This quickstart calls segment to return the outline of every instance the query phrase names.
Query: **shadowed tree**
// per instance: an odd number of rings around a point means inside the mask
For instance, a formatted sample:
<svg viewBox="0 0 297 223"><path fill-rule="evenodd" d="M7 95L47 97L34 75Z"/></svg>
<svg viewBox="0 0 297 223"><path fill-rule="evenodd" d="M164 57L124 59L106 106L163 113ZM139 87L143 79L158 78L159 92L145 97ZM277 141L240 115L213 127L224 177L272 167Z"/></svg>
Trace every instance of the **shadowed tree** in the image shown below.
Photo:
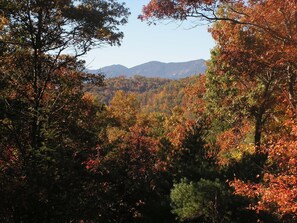
<svg viewBox="0 0 297 223"><path fill-rule="evenodd" d="M102 75L94 76L84 73L84 62L77 59L93 47L105 44L118 45L123 36L117 26L126 24L129 13L123 4L108 0L55 1L34 0L16 1L0 0L0 8L6 17L5 26L1 26L1 45L0 66L0 131L1 137L0 142L1 152L0 156L1 184L0 191L4 198L1 204L1 222L64 222L95 219L99 212L98 205L90 204L91 198L95 195L90 192L92 185L96 185L92 174L85 167L84 162L88 160L88 156L96 151L99 143L97 133L101 127L97 115L102 110L102 106L85 95L83 83L102 84Z"/></svg>

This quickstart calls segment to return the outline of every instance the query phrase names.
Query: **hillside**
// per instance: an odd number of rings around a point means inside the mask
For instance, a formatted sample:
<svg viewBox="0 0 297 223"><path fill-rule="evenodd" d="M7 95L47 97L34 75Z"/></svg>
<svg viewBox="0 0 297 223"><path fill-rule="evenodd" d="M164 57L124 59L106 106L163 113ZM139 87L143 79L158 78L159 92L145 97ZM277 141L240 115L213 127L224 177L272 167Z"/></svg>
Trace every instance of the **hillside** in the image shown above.
<svg viewBox="0 0 297 223"><path fill-rule="evenodd" d="M184 106L188 103L188 99L185 95L187 89L197 82L199 76L195 75L193 76L184 78L177 80L166 79L160 78L149 78L141 76L135 76L131 78L123 77L118 77L107 79L105 81L105 86L98 88L93 88L90 92L98 98L102 103L108 104L112 99L117 91L123 91L127 93L135 93L141 105L141 109L145 112L160 112L168 114L172 112L173 108L177 106Z"/></svg>
<svg viewBox="0 0 297 223"><path fill-rule="evenodd" d="M158 88L147 91L139 95L139 97L143 110L147 112L161 112L169 114L171 113L174 107L179 106L185 106L187 103L186 89L193 85L193 83L197 82L199 76L195 75L195 76L188 77L177 80L174 80L163 85Z"/></svg>
<svg viewBox="0 0 297 223"><path fill-rule="evenodd" d="M131 78L123 77L125 76L110 78L105 80L105 85L104 87L96 88L92 88L90 92L98 97L101 102L108 104L113 97L116 91L122 90L122 91L130 93L134 93L141 94L145 92L149 92L157 89L173 81L169 79L159 78L148 78L141 76L138 75Z"/></svg>

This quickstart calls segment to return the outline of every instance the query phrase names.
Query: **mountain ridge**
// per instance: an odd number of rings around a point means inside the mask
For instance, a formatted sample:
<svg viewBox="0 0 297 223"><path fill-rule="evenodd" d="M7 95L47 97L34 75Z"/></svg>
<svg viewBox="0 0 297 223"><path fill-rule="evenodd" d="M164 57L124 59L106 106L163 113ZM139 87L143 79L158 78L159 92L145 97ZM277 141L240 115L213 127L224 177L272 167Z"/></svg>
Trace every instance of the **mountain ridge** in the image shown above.
<svg viewBox="0 0 297 223"><path fill-rule="evenodd" d="M88 72L93 73L99 73L104 74L107 78L120 77L118 76L132 77L136 75L140 75L146 77L156 77L174 79L179 79L197 74L205 73L206 69L206 61L203 59L197 59L199 60L194 60L183 62L168 62L168 63L157 61L151 61L138 65L129 68L119 64L112 65L104 67L100 69L94 70L87 69Z"/></svg>

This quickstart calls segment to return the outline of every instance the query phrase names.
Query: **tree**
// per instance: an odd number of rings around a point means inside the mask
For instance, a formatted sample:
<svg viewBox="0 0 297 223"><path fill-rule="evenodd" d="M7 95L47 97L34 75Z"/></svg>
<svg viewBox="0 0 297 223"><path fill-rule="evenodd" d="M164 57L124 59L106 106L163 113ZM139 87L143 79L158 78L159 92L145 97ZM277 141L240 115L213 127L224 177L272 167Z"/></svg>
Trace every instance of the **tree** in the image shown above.
<svg viewBox="0 0 297 223"><path fill-rule="evenodd" d="M290 42L292 45L296 40L296 36L287 36L288 32L293 34L295 25L294 22L294 17L296 13L296 0L291 1L287 0L280 2L276 0L268 0L262 1L258 0L254 1L235 0L195 0L191 1L175 0L151 0L143 9L142 14L138 17L143 20L166 19L185 20L190 18L194 18L203 21L203 20L212 22L217 21L226 21L247 26L252 26L265 32L271 35L271 37ZM287 22L280 24L276 23L271 20L269 20L275 16ZM269 14L271 8L281 10L276 10ZM259 10L262 10L263 14L259 15Z"/></svg>
<svg viewBox="0 0 297 223"><path fill-rule="evenodd" d="M207 106L210 116L214 118L210 129L213 133L216 143L210 144L218 147L220 159L223 155L234 163L229 166L232 173L239 173L233 185L236 189L236 193L251 198L251 207L259 212L262 220L267 217L269 223L273 220L271 214L276 215L279 221L292 222L296 221L296 215L294 202L296 198L294 172L295 168L289 164L295 165L295 153L292 148L296 145L292 126L296 117L296 57L297 29L296 25L297 1L283 0L244 1L198 0L191 1L175 0L151 0L148 5L143 8L143 14L139 17L144 20L165 19L185 20L193 18L199 21L216 22L210 30L217 43L207 76ZM292 122L289 128L282 128L286 122ZM283 155L284 150L290 151L289 155ZM284 196L275 196L280 190ZM251 141L250 132L255 136ZM250 142L254 142L254 146L250 146ZM272 140L271 135L275 136Z"/></svg>
<svg viewBox="0 0 297 223"><path fill-rule="evenodd" d="M219 21L225 22L225 24L231 23L245 33L250 33L250 38L254 32L259 34L266 46L270 41L273 45L270 50L266 49L265 60L269 62L270 66L274 67L278 66L278 72L286 81L286 86L288 90L289 98L289 102L292 109L295 113L296 103L295 89L296 87L296 69L295 65L296 57L296 44L297 40L296 17L297 12L296 5L296 0L290 1L291 0L280 1L276 0L254 1L248 1L238 0L234 1L210 0L196 0L192 1L174 0L151 0L143 9L143 14L139 17L143 20L158 19L166 19L185 20L189 18L194 18L212 22ZM273 59L273 61L268 61L269 59Z"/></svg>
<svg viewBox="0 0 297 223"><path fill-rule="evenodd" d="M82 55L95 45L107 43L112 45L119 44L119 41L123 36L122 32L118 32L117 25L126 24L128 12L123 5L112 1L83 1L77 4L72 1L1 1L0 5L9 21L2 38L7 47L11 53L8 53L1 58L3 62L3 68L7 74L9 69L16 79L11 81L17 83L21 79L21 84L32 90L28 96L31 106L32 122L31 126L32 135L31 146L34 148L40 146L40 133L42 113L42 102L53 79L54 74L64 67L72 67L78 71L82 71L83 66L77 65L75 61L78 56ZM74 55L70 56L63 56L62 53L71 48ZM26 68L20 65L22 57L28 58L26 61ZM16 63L15 69L10 68L11 63ZM12 77L3 77L8 79ZM9 65L5 68L5 64Z"/></svg>
<svg viewBox="0 0 297 223"><path fill-rule="evenodd" d="M121 4L114 1L41 1L37 0L15 1L6 1L0 1L0 7L7 19L7 23L1 32L1 42L5 49L1 55L0 103L1 107L0 124L0 130L1 134L0 145L2 149L0 156L1 164L1 195L6 196L1 205L1 221L8 222L37 222L76 221L97 218L99 210L96 205L91 206L90 201L95 197L91 192L93 186L98 187L94 174L88 170L84 164L97 150L100 141L97 135L101 127L101 122L97 115L102 111L103 107L84 93L84 83L102 84L102 76L94 76L84 73L84 62L77 59L93 47L104 44L119 44L123 34L116 27L127 23L128 10ZM71 55L64 54L67 50Z"/></svg>
<svg viewBox="0 0 297 223"><path fill-rule="evenodd" d="M241 179L236 179L230 184L236 188L236 193L242 195L252 198L254 201L250 207L260 212L263 211L267 211L276 215L280 221L287 222L295 222L297 218L297 211L296 198L297 194L296 189L297 179L296 175L297 171L296 167L297 165L296 161L297 153L296 140L297 138L296 119L294 120L289 120L285 121L284 126L287 131L280 135L279 134L271 136L271 143L266 146L267 154L268 152L268 161L264 169L265 173L262 181L258 183L254 183L240 180Z"/></svg>
<svg viewBox="0 0 297 223"><path fill-rule="evenodd" d="M111 45L120 44L120 40L124 34L118 30L117 26L125 24L127 21L128 10L122 4L112 1L93 1L87 0L75 2L70 0L66 1L42 1L36 0L34 1L1 1L0 6L9 21L8 27L5 34L4 34L8 44L19 47L32 49L36 53L44 53L56 50L57 57L64 50L70 47L74 49L73 54L78 55L86 53L91 47L107 43Z"/></svg>
<svg viewBox="0 0 297 223"><path fill-rule="evenodd" d="M3 62L10 63L4 59L13 59L18 60L22 57L27 57L28 59L25 70L20 71L27 75L30 86L33 90L32 112L35 116L32 122L32 146L36 147L38 144L41 102L51 79L53 73L62 67L72 63L75 58L86 53L93 46L106 43L111 44L119 44L119 41L123 36L122 32L118 32L117 25L125 24L128 12L123 5L114 2L104 1L84 1L75 5L73 1L1 1L0 6L7 16L9 23L3 35L3 41L11 51L16 51L9 57L3 58ZM61 56L64 51L72 49L74 56ZM25 68L16 67L20 70Z"/></svg>
<svg viewBox="0 0 297 223"><path fill-rule="evenodd" d="M225 210L228 206L229 198L228 200L229 193L220 182L219 180L213 181L202 179L196 183L188 182L184 180L179 183L174 185L174 187L171 192L171 197L173 208L173 213L177 214L181 221L190 220L197 220L197 222L210 222L214 223L223 222L230 222L230 217L231 213Z"/></svg>
<svg viewBox="0 0 297 223"><path fill-rule="evenodd" d="M207 135L209 134L206 123L201 121L187 130L184 138L179 148L174 148L176 151L170 163L172 167L169 170L173 178L174 183L170 193L172 212L178 217L179 221L186 222L248 222L255 221L255 213L244 209L249 204L247 199L241 197L233 194L233 191L226 182L227 177L226 172L216 161L213 152L209 150L209 146L206 142Z"/></svg>
<svg viewBox="0 0 297 223"><path fill-rule="evenodd" d="M160 146L160 138L162 134L159 129L162 124L162 117L159 117L155 114L147 114L141 113L138 102L134 94L129 94L122 91L118 91L105 111L106 117L104 129L100 135L103 142L98 149L98 153L94 154L86 163L88 169L98 176L101 186L96 189L104 202L94 201L100 210L104 210L98 220L106 222L155 222L160 220L163 222L171 222L172 218L169 208L169 201L168 197L169 191L168 175L166 172L166 166Z"/></svg>
<svg viewBox="0 0 297 223"><path fill-rule="evenodd" d="M82 89L81 73L64 70L58 73L58 78L50 84L42 101L43 105L42 110L43 114L41 122L39 143L38 147L31 147L31 123L30 102L25 96L32 93L26 85L14 84L15 88L11 88L9 97L5 99L5 103L1 110L1 138L0 142L2 150L0 155L1 163L1 193L5 198L1 204L1 212L7 213L2 221L40 222L46 219L50 221L76 219L83 219L87 217L86 210L89 205L87 187L92 177L83 164L87 157L93 154L98 142L97 134L100 123L95 114L101 110L101 106L95 104L85 98ZM5 97L7 92L1 90L1 96ZM80 215L75 214L77 209L81 210ZM98 210L92 209L92 215ZM55 89L59 85L59 92ZM76 111L72 110L75 105ZM10 81L7 86L11 86Z"/></svg>
<svg viewBox="0 0 297 223"><path fill-rule="evenodd" d="M136 123L136 117L139 112L140 108L140 103L136 100L136 95L132 93L130 94L126 93L123 91L117 91L110 103L109 110L111 114L111 118L112 118L118 123L117 127L118 126L127 130L131 127Z"/></svg>
<svg viewBox="0 0 297 223"><path fill-rule="evenodd" d="M212 130L222 132L227 131L231 128L235 128L246 125L248 122L251 127L250 132L253 132L253 140L248 140L248 143L253 143L259 151L265 128L267 123L271 123L275 122L276 117L279 117L281 112L277 107L279 98L282 98L283 93L279 91L279 84L280 80L275 77L276 72L272 69L260 65L255 68L255 63L260 61L253 60L250 64L247 54L247 50L243 46L243 50L240 45L233 44L232 52L225 50L224 42L226 38L220 38L217 49L213 51L212 61L209 64L209 69L207 73L207 91L206 95L208 114L212 117L214 129ZM234 37L231 34L228 38L230 43ZM219 32L225 32L227 36L228 30L223 29ZM230 54L233 55L232 59L226 59ZM257 57L252 55L256 52L252 51L251 58ZM247 57L241 56L239 55L246 55ZM251 45L249 42L245 44ZM243 43L245 40L241 40ZM253 55L259 55L259 53Z"/></svg>
<svg viewBox="0 0 297 223"><path fill-rule="evenodd" d="M265 120L266 113L273 108L273 101L277 100L285 106L289 105L294 113L295 101L296 82L294 77L296 72L294 65L297 58L290 53L295 54L297 48L277 38L272 38L268 33L251 26L245 26L241 24L237 24L224 21L220 21L212 27L211 32L218 45L219 53L217 53L218 63L220 67L221 71L232 68L232 72L236 75L235 81L240 82L246 85L247 82L251 82L258 83L254 91L259 91L258 97L261 98L258 102L256 107L252 109L255 117L258 123L258 130L261 130L261 119ZM288 12L288 18L275 14L271 17L271 13L264 14L267 23L277 23L281 24L288 23L292 23L290 8L285 8ZM279 29L286 29L283 27L273 26ZM294 31L292 30L290 32L293 36ZM284 30L279 30L279 32L284 32ZM283 7L279 5L280 9Z"/></svg>

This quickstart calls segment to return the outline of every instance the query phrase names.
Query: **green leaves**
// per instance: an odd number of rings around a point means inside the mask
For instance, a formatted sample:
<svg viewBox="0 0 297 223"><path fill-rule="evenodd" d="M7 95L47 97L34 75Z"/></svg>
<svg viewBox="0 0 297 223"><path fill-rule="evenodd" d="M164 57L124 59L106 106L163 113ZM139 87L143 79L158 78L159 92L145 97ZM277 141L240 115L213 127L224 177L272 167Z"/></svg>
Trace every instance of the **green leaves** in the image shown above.
<svg viewBox="0 0 297 223"><path fill-rule="evenodd" d="M196 183L192 182L188 182L186 179L182 179L180 183L174 184L173 188L170 195L172 201L173 213L177 215L180 221L193 220L199 220L205 222L226 222L230 214L224 210L227 206L229 193L226 189L224 185L222 185L218 179L213 181L202 179Z"/></svg>
<svg viewBox="0 0 297 223"><path fill-rule="evenodd" d="M19 46L38 50L43 53L48 53L53 50L59 54L63 51L70 48L76 56L86 53L92 47L104 44L119 45L123 35L119 30L118 26L126 24L129 12L124 3L120 3L110 0L105 1L101 0L73 1L61 1L57 0L53 1L27 1L0 1L1 8L8 17L8 23L9 29L6 30L5 37L7 41L14 46Z"/></svg>
<svg viewBox="0 0 297 223"><path fill-rule="evenodd" d="M73 5L63 10L63 15L73 23L77 26L77 33L79 36L81 35L90 39L94 39L95 42L97 38L100 42L105 42L112 45L119 45L120 41L123 37L123 33L118 30L117 26L124 25L127 21L127 17L129 13L128 9L125 8L124 3L118 3L115 1L102 1L86 0L78 2L82 2L76 5Z"/></svg>

